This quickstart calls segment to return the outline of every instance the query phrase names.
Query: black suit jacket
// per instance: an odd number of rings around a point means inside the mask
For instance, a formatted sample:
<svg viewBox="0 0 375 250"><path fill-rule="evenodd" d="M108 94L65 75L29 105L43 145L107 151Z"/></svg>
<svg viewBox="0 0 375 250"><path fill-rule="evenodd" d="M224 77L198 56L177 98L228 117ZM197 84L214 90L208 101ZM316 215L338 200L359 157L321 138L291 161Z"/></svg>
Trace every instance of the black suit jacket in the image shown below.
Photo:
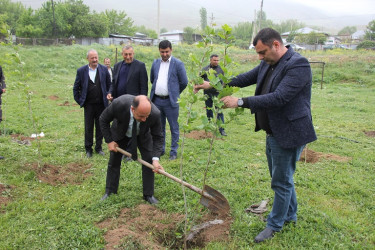
<svg viewBox="0 0 375 250"><path fill-rule="evenodd" d="M119 141L125 138L128 129L130 117L130 108L135 96L129 95L122 95L114 100L102 113L99 120L101 129L106 142L107 143L114 141ZM144 150L152 152L152 157L160 157L164 140L161 134L161 122L159 109L152 103L151 113L145 122L141 122L139 128L139 132L137 140L138 147L140 151ZM112 121L112 127L110 124Z"/></svg>
<svg viewBox="0 0 375 250"><path fill-rule="evenodd" d="M75 101L82 107L85 105L86 97L87 97L89 77L89 66L87 65L83 65L85 66L80 67L77 71L76 77L73 88L73 93ZM108 105L108 101L106 97L107 93L110 83L110 75L108 71L107 67L100 64L98 64L97 70L97 74L99 74L100 80L100 84L102 91L103 97L102 95L104 105L105 107Z"/></svg>
<svg viewBox="0 0 375 250"><path fill-rule="evenodd" d="M133 96L140 95L148 95L148 77L146 67L144 63L134 59L130 66L129 73L128 71L126 90L126 94L135 95ZM112 94L113 98L117 98L118 97L117 93L117 89L120 70L122 65L123 61L115 63L113 73L113 78L111 86L108 93Z"/></svg>

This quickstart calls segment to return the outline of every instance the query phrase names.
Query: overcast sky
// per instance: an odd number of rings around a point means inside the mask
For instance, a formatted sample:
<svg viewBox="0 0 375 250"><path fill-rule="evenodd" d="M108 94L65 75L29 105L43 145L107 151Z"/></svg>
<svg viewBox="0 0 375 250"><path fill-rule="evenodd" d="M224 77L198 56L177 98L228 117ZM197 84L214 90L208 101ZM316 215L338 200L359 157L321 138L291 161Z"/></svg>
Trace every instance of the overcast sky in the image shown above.
<svg viewBox="0 0 375 250"><path fill-rule="evenodd" d="M268 18L277 23L287 19L295 19L306 24L306 26L312 25L319 26L321 31L332 32L337 32L342 28L346 26L357 26L363 29L370 21L375 20L375 0L263 0L263 8ZM200 18L199 9L203 7L206 8L208 15L208 23L210 23L212 15L215 23L219 26L226 23L233 26L239 22L254 21L254 11L260 11L261 0L160 0L160 28L166 28L169 30L182 29L187 26L194 27L200 27ZM124 11L133 19L135 25L144 25L149 28L157 30L157 6L158 0L84 0L83 2L93 10L100 12L106 9L112 9ZM28 7L30 6L35 9L40 8L42 3L48 0L21 0L21 2Z"/></svg>

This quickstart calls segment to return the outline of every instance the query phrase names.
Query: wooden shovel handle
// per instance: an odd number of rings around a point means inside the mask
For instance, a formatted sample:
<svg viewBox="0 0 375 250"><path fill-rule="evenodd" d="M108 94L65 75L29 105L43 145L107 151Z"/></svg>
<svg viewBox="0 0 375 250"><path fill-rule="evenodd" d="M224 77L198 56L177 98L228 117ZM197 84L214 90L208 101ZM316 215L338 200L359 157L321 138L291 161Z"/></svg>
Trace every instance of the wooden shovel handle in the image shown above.
<svg viewBox="0 0 375 250"><path fill-rule="evenodd" d="M162 170L157 170L157 172L175 181L176 182L181 184L198 193L208 198L213 199L214 199L211 195L205 192L201 189L190 184L170 174ZM153 165L139 158L136 160L141 163L143 165L153 170L155 169ZM116 147L117 151L123 154L128 157L131 157L131 154L128 152L118 147Z"/></svg>

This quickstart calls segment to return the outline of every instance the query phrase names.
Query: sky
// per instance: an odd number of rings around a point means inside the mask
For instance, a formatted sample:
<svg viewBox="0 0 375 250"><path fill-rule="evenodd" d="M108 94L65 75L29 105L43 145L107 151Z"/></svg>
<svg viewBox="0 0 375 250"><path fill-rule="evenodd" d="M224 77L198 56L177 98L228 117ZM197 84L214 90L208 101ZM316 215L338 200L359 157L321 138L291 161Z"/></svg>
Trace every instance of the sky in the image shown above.
<svg viewBox="0 0 375 250"><path fill-rule="evenodd" d="M357 26L357 29L364 29L369 22L375 19L375 0L263 0L263 11L265 11L267 19L271 19L274 23L279 23L284 20L293 19L304 23L308 26L320 27L321 31L329 32L334 34L346 26ZM235 25L240 22L253 22L255 11L259 11L261 6L261 0L160 0L160 28L165 28L169 31L174 30L181 30L185 27L189 26L195 28L200 27L200 19L199 8L206 8L208 16L208 22L210 25L211 19L218 27L224 24ZM132 18L135 25L144 25L148 28L157 30L157 12L158 0L84 0L83 2L93 10L100 12L106 9L113 9L126 12L128 16ZM35 9L40 8L42 4L48 0L19 0L26 6Z"/></svg>

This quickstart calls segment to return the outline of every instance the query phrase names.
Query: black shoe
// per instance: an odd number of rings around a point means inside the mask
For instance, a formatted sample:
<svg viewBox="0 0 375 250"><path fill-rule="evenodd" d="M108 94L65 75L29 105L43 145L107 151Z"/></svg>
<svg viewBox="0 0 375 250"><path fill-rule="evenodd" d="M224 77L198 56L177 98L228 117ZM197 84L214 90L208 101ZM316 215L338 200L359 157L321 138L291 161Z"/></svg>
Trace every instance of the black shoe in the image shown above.
<svg viewBox="0 0 375 250"><path fill-rule="evenodd" d="M227 136L226 132L222 129L221 131L220 129L220 134L223 136Z"/></svg>
<svg viewBox="0 0 375 250"><path fill-rule="evenodd" d="M275 232L277 232L268 227L266 227L263 231L256 236L254 240L255 243L259 243L267 239L269 239L273 237Z"/></svg>
<svg viewBox="0 0 375 250"><path fill-rule="evenodd" d="M151 204L158 204L159 201L153 196L145 195L144 196L144 200L150 203Z"/></svg>
<svg viewBox="0 0 375 250"><path fill-rule="evenodd" d="M104 156L106 154L101 150L95 152L98 154Z"/></svg>
<svg viewBox="0 0 375 250"><path fill-rule="evenodd" d="M169 158L169 160L173 160L177 159L177 155L171 155Z"/></svg>
<svg viewBox="0 0 375 250"><path fill-rule="evenodd" d="M87 158L91 158L92 156L92 152L90 151L86 151L86 154Z"/></svg>
<svg viewBox="0 0 375 250"><path fill-rule="evenodd" d="M0 160L3 159L5 158L2 156L0 156Z"/></svg>
<svg viewBox="0 0 375 250"><path fill-rule="evenodd" d="M101 201L103 201L107 199L111 194L105 193L101 199Z"/></svg>

